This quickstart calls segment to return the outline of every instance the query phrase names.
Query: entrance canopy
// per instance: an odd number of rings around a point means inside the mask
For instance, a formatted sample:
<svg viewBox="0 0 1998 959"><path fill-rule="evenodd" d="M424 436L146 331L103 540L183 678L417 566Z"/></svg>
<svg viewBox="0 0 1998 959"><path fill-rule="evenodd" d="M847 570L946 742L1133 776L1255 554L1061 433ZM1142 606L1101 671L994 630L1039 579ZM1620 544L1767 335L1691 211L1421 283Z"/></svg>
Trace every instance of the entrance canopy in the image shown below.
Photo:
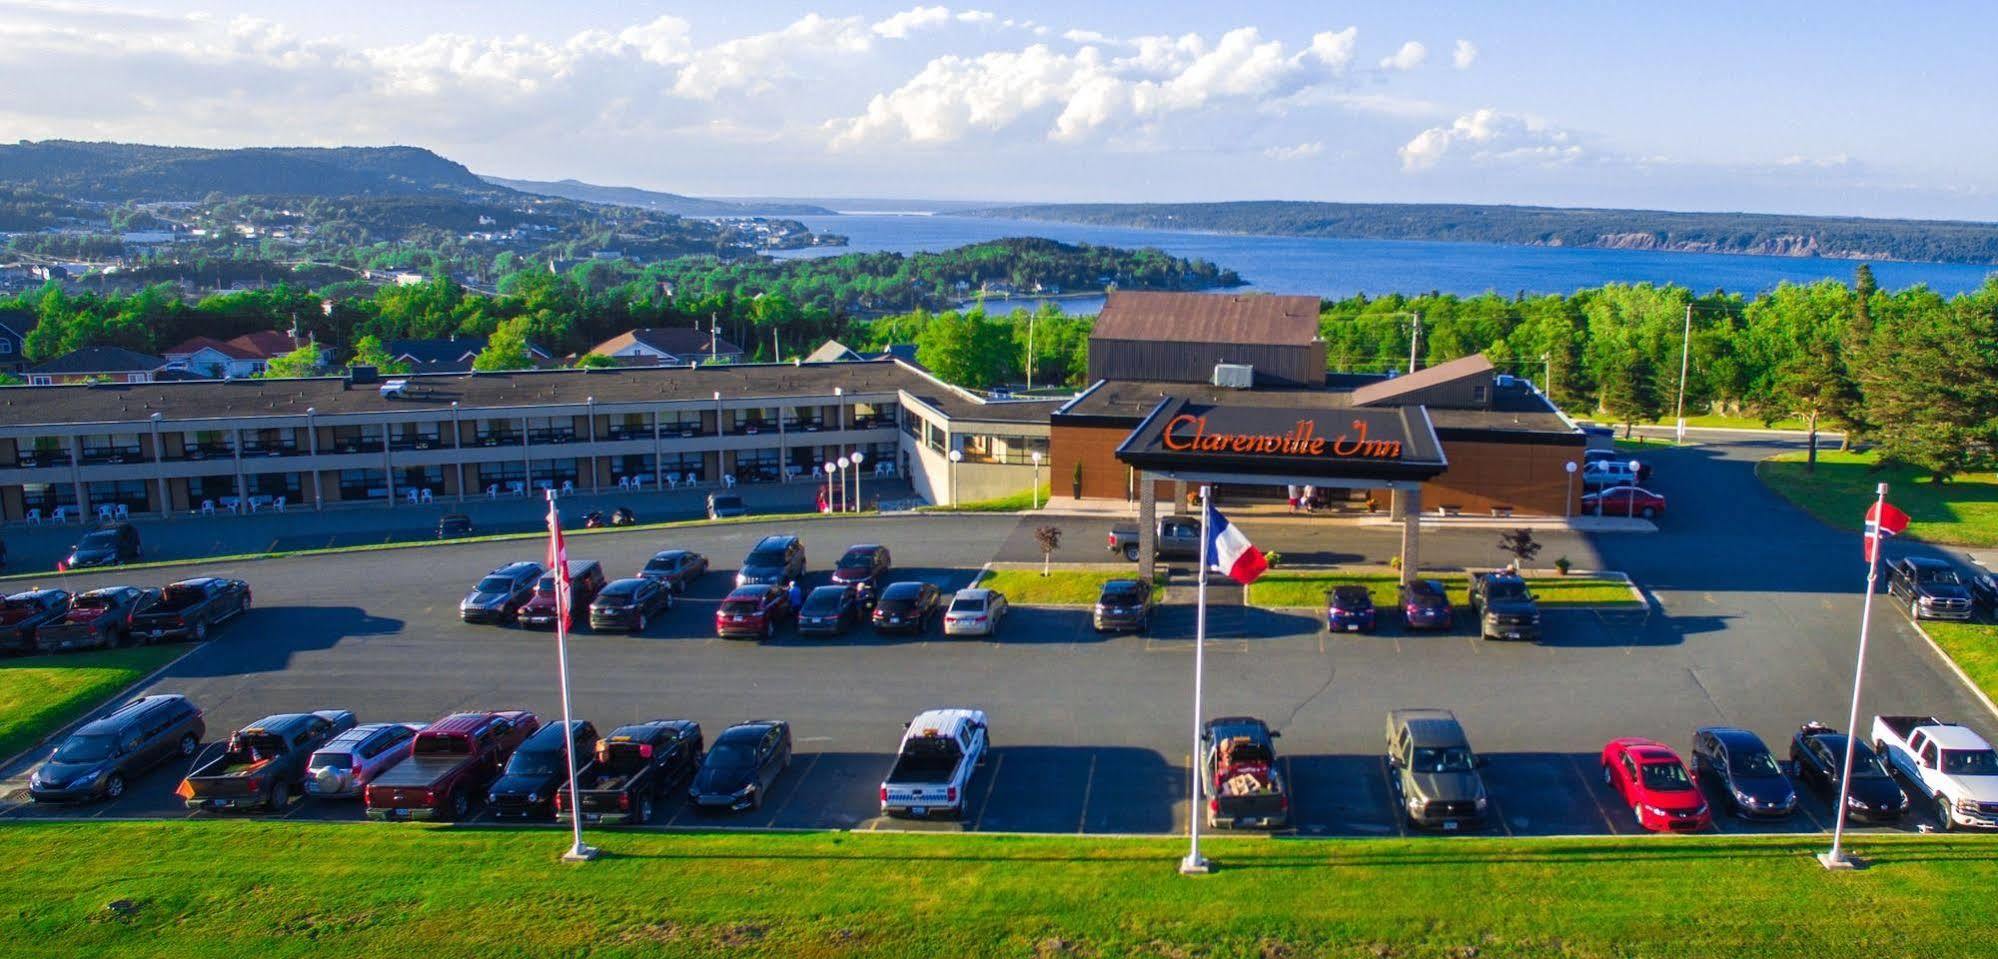
<svg viewBox="0 0 1998 959"><path fill-rule="evenodd" d="M1116 451L1118 459L1140 471L1160 478L1199 483L1306 485L1325 487L1414 489L1449 466L1426 409L1419 406L1384 408L1302 408L1217 404L1167 396L1130 433Z"/></svg>

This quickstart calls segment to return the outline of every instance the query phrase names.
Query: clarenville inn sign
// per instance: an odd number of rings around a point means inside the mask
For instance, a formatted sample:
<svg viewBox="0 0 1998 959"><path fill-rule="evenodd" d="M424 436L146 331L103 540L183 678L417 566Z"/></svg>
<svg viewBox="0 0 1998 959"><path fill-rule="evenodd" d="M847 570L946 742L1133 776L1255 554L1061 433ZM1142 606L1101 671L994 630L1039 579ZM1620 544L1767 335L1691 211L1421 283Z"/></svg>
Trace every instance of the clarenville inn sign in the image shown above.
<svg viewBox="0 0 1998 959"><path fill-rule="evenodd" d="M1384 408L1327 407L1316 409L1197 401L1183 396L1162 399L1119 447L1117 457L1134 467L1167 478L1277 487L1292 483L1372 488L1395 482L1420 482L1448 466L1426 411L1422 407ZM1241 398L1251 402L1258 398L1250 393Z"/></svg>
<svg viewBox="0 0 1998 959"><path fill-rule="evenodd" d="M1352 420L1350 433L1342 433L1330 439L1318 434L1318 424L1313 420L1299 419L1288 432L1279 434L1209 432L1206 416L1182 412L1167 422L1160 441L1166 449L1178 452L1218 452L1296 456L1380 459L1400 459L1403 444L1398 440L1369 438L1369 423L1361 419Z"/></svg>

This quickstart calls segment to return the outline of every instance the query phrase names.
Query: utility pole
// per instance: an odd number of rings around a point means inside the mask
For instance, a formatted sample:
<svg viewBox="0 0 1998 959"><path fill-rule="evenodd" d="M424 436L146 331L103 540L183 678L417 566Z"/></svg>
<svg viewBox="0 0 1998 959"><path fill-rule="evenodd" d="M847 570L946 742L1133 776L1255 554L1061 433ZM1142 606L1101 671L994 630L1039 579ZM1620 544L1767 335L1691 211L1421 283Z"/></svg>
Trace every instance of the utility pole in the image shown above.
<svg viewBox="0 0 1998 959"><path fill-rule="evenodd" d="M1033 383L1032 376L1035 356L1034 351L1034 337L1035 313L1029 313L1029 340L1026 361L1026 390L1030 395L1033 389Z"/></svg>
<svg viewBox="0 0 1998 959"><path fill-rule="evenodd" d="M715 363L718 357L718 316L711 312L710 341L710 360L711 364Z"/></svg>
<svg viewBox="0 0 1998 959"><path fill-rule="evenodd" d="M778 330L773 327L772 333L773 341L773 356L775 361L781 363L781 344Z"/></svg>
<svg viewBox="0 0 1998 959"><path fill-rule="evenodd" d="M1541 358L1543 362L1544 376L1541 393L1551 399L1552 382L1551 365L1551 354L1543 353Z"/></svg>
<svg viewBox="0 0 1998 959"><path fill-rule="evenodd" d="M1412 313L1413 319L1410 354L1408 372L1412 374L1417 371L1422 333L1422 322L1420 312Z"/></svg>
<svg viewBox="0 0 1998 959"><path fill-rule="evenodd" d="M1685 309L1684 329L1682 335L1682 361L1677 403L1675 439L1676 444L1683 445L1685 441L1686 421L1684 415L1684 407L1689 361L1690 330L1693 308L1690 300Z"/></svg>

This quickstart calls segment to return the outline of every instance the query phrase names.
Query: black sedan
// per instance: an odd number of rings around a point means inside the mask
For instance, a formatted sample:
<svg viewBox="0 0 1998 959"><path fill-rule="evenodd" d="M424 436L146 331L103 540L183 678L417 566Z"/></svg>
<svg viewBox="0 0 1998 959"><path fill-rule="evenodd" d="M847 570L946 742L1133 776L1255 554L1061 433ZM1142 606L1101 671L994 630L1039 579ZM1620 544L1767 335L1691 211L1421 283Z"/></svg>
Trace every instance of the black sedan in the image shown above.
<svg viewBox="0 0 1998 959"><path fill-rule="evenodd" d="M644 632L651 617L671 609L673 602L672 591L658 581L641 578L627 578L613 581L605 587L591 603L589 611L590 627L594 630L623 629L633 633Z"/></svg>
<svg viewBox="0 0 1998 959"><path fill-rule="evenodd" d="M1734 727L1703 727L1696 731L1692 753L1694 779L1713 783L1725 794L1727 804L1739 818L1785 818L1795 812L1799 801L1794 787L1761 740L1752 732Z"/></svg>
<svg viewBox="0 0 1998 959"><path fill-rule="evenodd" d="M792 738L788 723L778 720L760 720L738 724L723 731L712 744L689 789L689 801L701 809L743 810L760 808L771 785L789 764L792 753Z"/></svg>
<svg viewBox="0 0 1998 959"><path fill-rule="evenodd" d="M58 570L72 570L91 567L118 565L137 560L142 553L137 530L130 524L122 523L111 527L101 528L88 533L72 546L70 553L58 564Z"/></svg>
<svg viewBox="0 0 1998 959"><path fill-rule="evenodd" d="M1909 799L1867 743L1862 739L1853 743L1853 772L1847 804L1849 818L1877 822L1891 822L1900 819L1910 807ZM1844 764L1848 736L1820 723L1807 723L1792 737L1790 753L1799 780L1817 791L1835 805L1840 791L1839 777Z"/></svg>
<svg viewBox="0 0 1998 959"><path fill-rule="evenodd" d="M834 635L842 633L857 623L862 612L856 587L852 585L828 585L815 588L807 595L798 612L797 629L800 634Z"/></svg>
<svg viewBox="0 0 1998 959"><path fill-rule="evenodd" d="M1431 629L1450 630L1453 625L1453 605L1441 582L1434 580L1416 580L1400 587L1399 600L1406 626L1410 629Z"/></svg>
<svg viewBox="0 0 1998 959"><path fill-rule="evenodd" d="M460 538L472 535L474 531L474 525L471 519L467 514L459 513L450 513L442 516L439 521L437 529L437 538L442 539Z"/></svg>
<svg viewBox="0 0 1998 959"><path fill-rule="evenodd" d="M876 632L901 632L919 634L927 630L941 615L943 607L941 592L937 586L926 582L896 582L882 589L872 615L872 624Z"/></svg>

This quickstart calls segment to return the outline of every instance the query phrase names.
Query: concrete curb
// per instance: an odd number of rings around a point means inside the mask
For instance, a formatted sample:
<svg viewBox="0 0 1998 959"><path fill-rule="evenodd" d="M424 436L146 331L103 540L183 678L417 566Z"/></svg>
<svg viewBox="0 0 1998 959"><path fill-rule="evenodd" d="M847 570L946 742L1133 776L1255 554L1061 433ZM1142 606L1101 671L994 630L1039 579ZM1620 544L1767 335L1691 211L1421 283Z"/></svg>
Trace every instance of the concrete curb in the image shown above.
<svg viewBox="0 0 1998 959"><path fill-rule="evenodd" d="M129 684L89 709L78 718L47 734L30 746L14 755L0 761L0 770L10 769L22 761L31 757L53 741L66 736L82 725L99 717L109 705L126 697L134 690L150 683L213 641L213 639L190 647L179 656Z"/></svg>

